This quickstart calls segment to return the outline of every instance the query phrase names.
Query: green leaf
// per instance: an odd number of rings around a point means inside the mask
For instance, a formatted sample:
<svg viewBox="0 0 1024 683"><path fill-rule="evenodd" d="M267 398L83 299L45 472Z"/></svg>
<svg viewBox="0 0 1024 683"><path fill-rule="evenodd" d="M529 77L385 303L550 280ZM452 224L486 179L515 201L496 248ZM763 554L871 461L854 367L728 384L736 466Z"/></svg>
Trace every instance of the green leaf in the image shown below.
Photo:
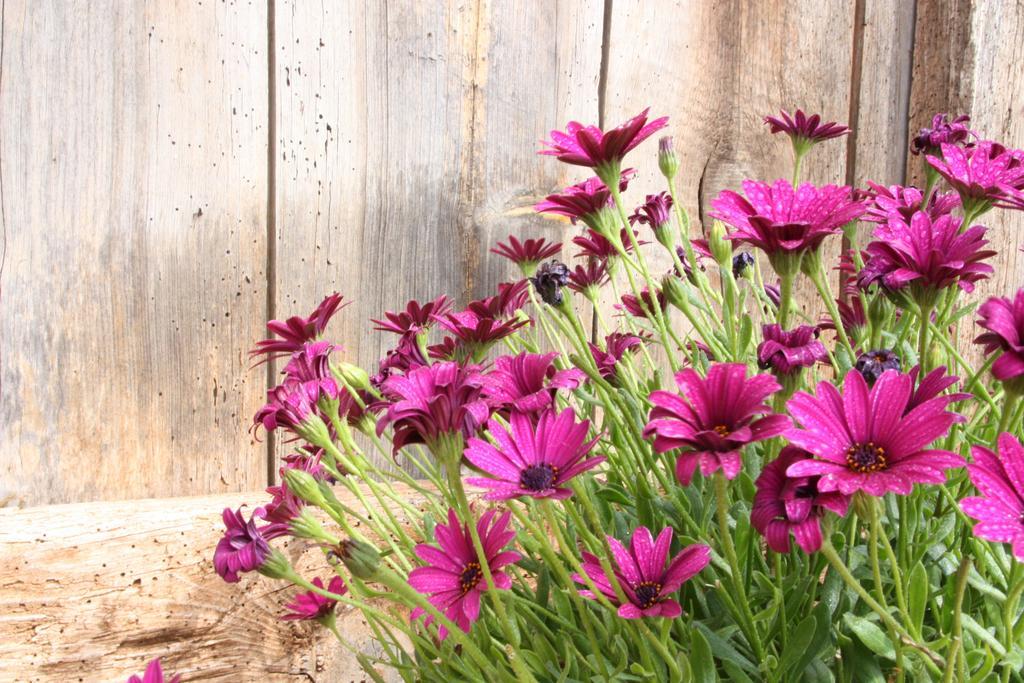
<svg viewBox="0 0 1024 683"><path fill-rule="evenodd" d="M754 683L752 679L741 669L730 661L723 661L722 663L725 670L728 675L728 680L734 683Z"/></svg>
<svg viewBox="0 0 1024 683"><path fill-rule="evenodd" d="M789 637L789 641L782 653L780 664L780 668L784 675L788 675L791 670L803 659L814 637L815 632L818 628L817 619L812 615L803 619ZM796 671L803 670L801 665Z"/></svg>
<svg viewBox="0 0 1024 683"><path fill-rule="evenodd" d="M918 562L910 572L907 603L910 620L915 632L920 634L923 626L924 617L927 604L929 589L928 575L922 563Z"/></svg>
<svg viewBox="0 0 1024 683"><path fill-rule="evenodd" d="M700 631L695 630L691 634L691 645L690 662L694 683L715 683L718 679L710 646L707 640Z"/></svg>
<svg viewBox="0 0 1024 683"><path fill-rule="evenodd" d="M876 654L891 660L895 660L895 653L893 644L883 630L874 623L851 613L846 613L843 618L847 626L859 639L863 644Z"/></svg>
<svg viewBox="0 0 1024 683"><path fill-rule="evenodd" d="M731 662L747 672L755 675L759 673L758 668L746 658L734 647L726 640L714 632L709 629L703 624L699 623L694 624L710 645L712 651L719 660Z"/></svg>

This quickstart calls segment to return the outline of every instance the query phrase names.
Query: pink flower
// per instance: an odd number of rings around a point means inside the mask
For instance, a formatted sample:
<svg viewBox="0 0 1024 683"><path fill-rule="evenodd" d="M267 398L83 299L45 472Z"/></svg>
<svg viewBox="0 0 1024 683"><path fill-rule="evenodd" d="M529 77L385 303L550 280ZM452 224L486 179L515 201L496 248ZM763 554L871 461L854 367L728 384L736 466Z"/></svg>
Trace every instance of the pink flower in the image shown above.
<svg viewBox="0 0 1024 683"><path fill-rule="evenodd" d="M1003 432L998 438L998 455L991 450L981 446L972 446L973 463L966 465L970 479L982 496L963 498L960 505L965 514L978 521L972 530L976 537L998 543L1011 543L1012 552L1018 560L1024 561L1024 448L1013 434Z"/></svg>
<svg viewBox="0 0 1024 683"><path fill-rule="evenodd" d="M311 454L308 450L300 454L291 454L284 457L285 463L279 470L279 484L267 488L266 492L271 495L272 499L263 509L263 516L279 533L290 533L290 524L299 514L305 505L305 501L298 497L289 488L284 478L285 471L289 469L299 469L309 473L317 480L333 481L333 477L327 472L321 463L321 455L319 451ZM271 529L269 525L263 531Z"/></svg>
<svg viewBox="0 0 1024 683"><path fill-rule="evenodd" d="M840 323L850 339L856 347L861 333L868 324L867 317L860 294L854 293L847 302L840 299L835 300L840 316ZM835 323L831 317L826 315L818 323L818 330L835 330Z"/></svg>
<svg viewBox="0 0 1024 683"><path fill-rule="evenodd" d="M298 351L307 342L315 340L323 331L330 320L342 306L342 295L334 293L324 299L306 319L300 316L289 317L286 321L271 320L267 324L267 328L272 334L276 334L279 338L273 338L258 342L255 348L249 352L249 356L266 355L266 360Z"/></svg>
<svg viewBox="0 0 1024 683"><path fill-rule="evenodd" d="M647 195L644 204L636 208L635 212L629 217L631 223L638 223L648 225L656 235L669 226L673 204L672 196L666 192Z"/></svg>
<svg viewBox="0 0 1024 683"><path fill-rule="evenodd" d="M136 675L132 675L127 679L127 683L178 683L181 679L180 675L176 675L165 679L161 666L159 658L150 661L147 666L143 676L141 679Z"/></svg>
<svg viewBox="0 0 1024 683"><path fill-rule="evenodd" d="M519 319L505 320L480 316L472 310L451 313L435 318L439 326L449 333L457 345L457 360L468 360L476 358L482 354L494 343L511 335L529 322Z"/></svg>
<svg viewBox="0 0 1024 683"><path fill-rule="evenodd" d="M577 423L572 408L567 408L560 413L550 410L542 413L536 423L531 415L515 412L511 414L508 430L495 420L489 421L488 432L498 445L476 438L470 439L464 454L466 460L486 474L488 478L468 478L467 483L489 489L485 498L491 500L504 500L521 496L562 499L572 496L572 490L563 485L575 476L598 465L606 459L602 456L585 459L598 439L586 440L590 425L588 420Z"/></svg>
<svg viewBox="0 0 1024 683"><path fill-rule="evenodd" d="M998 143L990 141L980 141L974 147L966 149L953 144L941 143L942 158L930 155L926 156L927 161L958 193L965 208L983 209L993 204L1010 208L1024 208L1024 202L1020 192L1024 186L1024 151L1006 148Z"/></svg>
<svg viewBox="0 0 1024 683"><path fill-rule="evenodd" d="M795 189L789 182L779 179L771 186L764 182L748 180L743 182L744 196L730 190L723 190L712 203L713 210L710 214L735 228L728 238L760 249L770 256L780 253L791 253L817 250L826 237L839 231L843 225L860 217L865 209L864 204L852 200L850 188L831 185L819 187L806 183Z"/></svg>
<svg viewBox="0 0 1024 683"><path fill-rule="evenodd" d="M255 519L264 517L264 508L256 508L248 520L243 516L241 508L235 511L225 508L222 515L225 527L225 533L216 546L213 561L216 572L228 583L239 582L239 573L258 570L270 555L271 551L268 541L284 533L282 529L273 526L273 532L267 529L273 525L258 527Z"/></svg>
<svg viewBox="0 0 1024 683"><path fill-rule="evenodd" d="M382 385L383 393L390 402L377 424L378 437L389 424L394 430L392 441L395 454L407 444L424 443L437 455L436 448L441 437L459 434L464 438L474 435L489 416L490 410L481 396L483 377L476 366L465 367L453 362L441 362L410 371L407 376L392 376Z"/></svg>
<svg viewBox="0 0 1024 683"><path fill-rule="evenodd" d="M983 261L997 253L983 248L988 242L984 238L986 228L977 224L961 232L961 219L948 215L942 216L933 221L926 212L919 211L913 215L909 224L895 218L875 229L873 241L867 245L867 261L858 276L858 286L865 288L878 281L887 291L897 291L908 285L920 290L932 292L957 284L964 292L973 292L975 282L986 279L994 269Z"/></svg>
<svg viewBox="0 0 1024 683"><path fill-rule="evenodd" d="M962 114L949 121L949 115L945 113L938 113L933 117L930 128L922 128L912 141L910 149L911 153L918 155L923 152L933 154L940 150L941 144L946 144L962 146L967 142L969 137L978 137L976 133L967 127L970 117Z"/></svg>
<svg viewBox="0 0 1024 683"><path fill-rule="evenodd" d="M321 420L317 403L322 394L332 399L337 397L336 389L333 395L324 391L324 384L316 380L303 382L295 379L288 378L280 385L268 391L267 402L254 416L254 429L261 425L269 432L282 427L299 435Z"/></svg>
<svg viewBox="0 0 1024 683"><path fill-rule="evenodd" d="M609 281L606 262L592 259L585 266L577 265L569 275L568 288L589 297L596 296L596 291Z"/></svg>
<svg viewBox="0 0 1024 683"><path fill-rule="evenodd" d="M435 537L440 548L427 544L418 544L415 549L417 555L427 565L413 569L408 578L410 586L430 597L428 601L464 631L468 632L472 623L478 619L480 611L480 596L488 587L467 525L461 524L453 509L448 509L448 525L438 523L435 527ZM495 510L487 510L477 523L477 530L496 589L508 590L511 586L511 578L501 570L504 566L520 561L521 556L517 551L502 551L516 535L509 527L510 512L506 512L494 521ZM410 615L414 621L425 613L418 607ZM439 630L439 636L443 641L447 636L447 629L442 626ZM433 617L428 615L424 622L428 625L433 621Z"/></svg>
<svg viewBox="0 0 1024 683"><path fill-rule="evenodd" d="M294 352L282 371L287 379L294 380L301 383L313 383L319 390L319 395L334 398L339 394L339 387L330 368L330 355L337 347L326 341L306 342L299 351Z"/></svg>
<svg viewBox="0 0 1024 683"><path fill-rule="evenodd" d="M801 153L805 153L809 147L823 141L847 135L850 131L849 127L833 122L821 123L821 115L815 114L809 117L801 110L797 109L794 115L790 115L786 110L780 110L780 117L764 116L764 123L769 126L772 134L783 133L789 136L795 147L801 149Z"/></svg>
<svg viewBox="0 0 1024 683"><path fill-rule="evenodd" d="M957 376L947 375L945 366L941 366L919 378L921 369L919 365L913 367L908 374L911 378L914 388L903 415L905 415L921 404L936 399L942 401L945 405L973 398L972 394L962 392L943 394L945 390L953 386L961 379ZM964 422L966 418L959 414L954 413L954 422Z"/></svg>
<svg viewBox="0 0 1024 683"><path fill-rule="evenodd" d="M621 303L615 305L615 308L625 311L632 316L645 318L654 313L654 302L656 299L658 308L662 312L666 311L668 303L664 294L660 289L656 291L656 296L652 297L649 290L646 287L641 290L640 298L632 294L623 294L620 299Z"/></svg>
<svg viewBox="0 0 1024 683"><path fill-rule="evenodd" d="M515 236L509 235L508 244L498 243L496 248L492 248L490 252L504 257L516 263L526 276L532 275L538 264L547 259L556 256L561 253L562 243L549 243L544 238L536 239L528 239L521 243Z"/></svg>
<svg viewBox="0 0 1024 683"><path fill-rule="evenodd" d="M997 351L1003 352L992 366L992 374L999 380L1004 382L1024 375L1024 289L1019 289L1013 299L1001 297L991 297L979 308L977 324L987 331L978 336L973 342L984 346L984 354L989 355Z"/></svg>
<svg viewBox="0 0 1024 683"><path fill-rule="evenodd" d="M385 320L370 320L376 325L374 329L381 331L393 332L400 335L415 334L427 328L432 324L434 317L443 315L450 309L451 303L446 295L442 295L437 298L424 304L412 299L407 303L405 311L396 312L388 311L384 313Z"/></svg>
<svg viewBox="0 0 1024 683"><path fill-rule="evenodd" d="M939 397L924 401L908 412L907 407L913 392L913 377L887 370L870 389L859 372L847 372L842 394L829 382L819 382L816 397L800 391L787 403L789 411L802 428L793 428L785 434L791 444L804 449L818 459L799 461L787 469L787 477L820 476L818 488L822 493L838 491L846 496L860 490L877 497L889 492L905 495L910 493L915 483L944 483L946 470L964 465L962 458L951 452L926 448L936 439L946 435L957 416L946 410L947 400Z"/></svg>
<svg viewBox="0 0 1024 683"><path fill-rule="evenodd" d="M849 502L848 496L834 492L820 492L817 487L819 476L803 476L791 477L786 474L787 469L794 463L810 458L809 454L799 448L788 446L782 450L777 458L766 465L756 482L757 491L754 496L751 514L751 525L765 538L769 548L778 553L789 553L791 533L800 547L806 553L816 553L822 545L821 519L828 509L840 516L845 516Z"/></svg>
<svg viewBox="0 0 1024 683"><path fill-rule="evenodd" d="M495 360L495 368L483 377L483 397L494 410L500 411L507 415L512 412L525 413L538 413L553 407L556 389L575 389L583 383L586 377L583 372L575 368L558 370L553 363L558 353L532 354L524 352L514 356L501 356Z"/></svg>
<svg viewBox="0 0 1024 683"><path fill-rule="evenodd" d="M603 215L613 204L611 192L599 177L591 177L586 180L566 188L560 193L548 195L545 200L533 206L536 212L543 213L550 213L567 217L575 224L579 220L593 229L598 230L605 224L607 216ZM626 169L620 174L619 191L625 191L630 180L636 173L634 169ZM613 214L609 220L618 221L617 215Z"/></svg>
<svg viewBox="0 0 1024 683"><path fill-rule="evenodd" d="M587 343L599 372L604 379L611 381L615 380L617 373L617 365L627 352L635 353L646 340L642 337L634 334L628 333L613 332L605 337L605 348L603 349L592 343Z"/></svg>
<svg viewBox="0 0 1024 683"><path fill-rule="evenodd" d="M574 237L572 242L582 249L574 255L578 257L595 259L610 266L614 259L619 256L619 252L614 244L608 238L590 228L584 235ZM624 227L620 232L619 240L625 252L630 252L634 249ZM637 240L638 245L648 244L644 241ZM634 237L638 236L638 232L633 230Z"/></svg>
<svg viewBox="0 0 1024 683"><path fill-rule="evenodd" d="M514 316L525 304L529 299L529 281L525 279L513 282L498 283L498 294L483 299L472 301L467 305L467 310L481 319L497 319Z"/></svg>
<svg viewBox="0 0 1024 683"><path fill-rule="evenodd" d="M614 559L614 576L629 601L620 605L610 578L605 573L597 556L583 551L582 568L598 590L614 604L619 606L618 616L628 619L650 617L677 618L682 612L680 604L672 597L686 581L699 573L710 562L710 547L698 544L685 547L667 563L674 532L668 527L662 530L655 541L648 527L639 526L634 530L628 551L618 539L607 537ZM580 590L580 595L594 600L598 597L590 590ZM577 573L571 578L578 583L587 585L586 579Z"/></svg>
<svg viewBox="0 0 1024 683"><path fill-rule="evenodd" d="M387 351L385 357L379 361L378 371L371 379L371 384L379 389L382 385L391 375L396 373L405 374L413 369L427 365L427 361L419 345L415 334L404 334L394 349Z"/></svg>
<svg viewBox="0 0 1024 683"><path fill-rule="evenodd" d="M887 187L868 181L871 191L866 194L871 200L863 217L864 221L884 224L895 218L908 223L916 212L924 210L933 221L950 213L960 205L959 196L955 193L933 193L927 205L923 207L924 193L918 188L893 185Z"/></svg>
<svg viewBox="0 0 1024 683"><path fill-rule="evenodd" d="M566 163L599 169L620 163L624 156L643 141L667 125L668 117L659 118L647 123L649 109L644 109L641 113L621 125L606 132L601 131L597 126L584 126L574 121L567 125L565 132L555 130L551 132L551 141L542 143L550 148L538 152L543 155L551 155Z"/></svg>
<svg viewBox="0 0 1024 683"><path fill-rule="evenodd" d="M827 352L823 344L817 340L818 328L807 325L801 325L792 330L783 330L779 324L767 324L762 326L763 340L757 348L758 360L762 368L766 369L770 368L782 375L788 375L827 359Z"/></svg>
<svg viewBox="0 0 1024 683"><path fill-rule="evenodd" d="M297 594L285 607L289 612L281 617L282 620L314 620L321 621L333 616L337 601L312 591ZM347 593L347 588L340 576L333 576L326 590L337 595L343 595ZM319 588L324 589L323 582L319 577L315 577L311 583Z"/></svg>
<svg viewBox="0 0 1024 683"><path fill-rule="evenodd" d="M676 476L683 485L689 485L698 464L704 477L721 469L728 480L739 474L741 466L740 452L746 445L782 434L790 427L789 417L773 414L765 399L782 387L773 376L764 373L746 378L746 366L742 364L715 363L709 366L706 379L692 369L684 369L675 375L682 395L657 390L649 397L653 406L644 433L645 437L654 436L654 448L659 454L676 449L684 449L677 459Z"/></svg>

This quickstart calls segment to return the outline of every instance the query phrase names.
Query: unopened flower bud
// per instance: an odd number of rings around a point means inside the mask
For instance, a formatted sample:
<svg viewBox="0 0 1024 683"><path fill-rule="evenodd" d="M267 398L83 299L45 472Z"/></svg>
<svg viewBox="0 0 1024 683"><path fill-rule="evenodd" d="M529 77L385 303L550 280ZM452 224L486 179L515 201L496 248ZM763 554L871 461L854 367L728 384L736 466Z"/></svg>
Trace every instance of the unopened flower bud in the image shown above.
<svg viewBox="0 0 1024 683"><path fill-rule="evenodd" d="M664 277L662 281L662 292L668 302L677 308L685 311L689 309L687 294L679 278L669 274Z"/></svg>
<svg viewBox="0 0 1024 683"><path fill-rule="evenodd" d="M341 362L335 366L336 371L344 383L349 387L358 391L368 391L371 385L368 373L362 368L356 365L346 362Z"/></svg>
<svg viewBox="0 0 1024 683"><path fill-rule="evenodd" d="M659 149L658 158L659 168L662 174L670 181L672 180L678 171L679 165L679 161L674 148L672 136L666 136L659 139Z"/></svg>
<svg viewBox="0 0 1024 683"><path fill-rule="evenodd" d="M346 539L339 544L335 552L352 575L359 579L366 580L373 578L377 572L380 564L380 556L376 549L366 543L350 539Z"/></svg>
<svg viewBox="0 0 1024 683"><path fill-rule="evenodd" d="M287 578L294 574L293 569L289 561L281 551L277 549L272 549L270 553L258 568L257 571L261 574L270 578L281 579Z"/></svg>
<svg viewBox="0 0 1024 683"><path fill-rule="evenodd" d="M283 478L289 490L304 501L312 505L323 507L326 503L320 487L320 483L306 470L298 468L284 468Z"/></svg>
<svg viewBox="0 0 1024 683"><path fill-rule="evenodd" d="M716 262L723 267L727 266L731 267L732 253L732 246L730 241L726 239L727 230L721 221L715 220L712 225L708 238L709 248Z"/></svg>

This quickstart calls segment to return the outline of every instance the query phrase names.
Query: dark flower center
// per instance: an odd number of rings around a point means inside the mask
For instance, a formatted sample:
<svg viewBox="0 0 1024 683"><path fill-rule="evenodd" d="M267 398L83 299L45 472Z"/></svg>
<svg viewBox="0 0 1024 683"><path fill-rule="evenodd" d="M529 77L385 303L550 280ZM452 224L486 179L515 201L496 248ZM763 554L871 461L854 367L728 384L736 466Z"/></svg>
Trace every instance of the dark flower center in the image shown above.
<svg viewBox="0 0 1024 683"><path fill-rule="evenodd" d="M720 424L713 427L713 431L722 437L727 437L730 433L730 429L725 425Z"/></svg>
<svg viewBox="0 0 1024 683"><path fill-rule="evenodd" d="M476 562L470 562L465 565L459 577L460 588L463 594L467 593L475 587L479 582L482 576L480 564Z"/></svg>
<svg viewBox="0 0 1024 683"><path fill-rule="evenodd" d="M662 588L662 584L648 581L639 583L635 588L635 593L642 609L647 609L651 607L659 601L660 595Z"/></svg>
<svg viewBox="0 0 1024 683"><path fill-rule="evenodd" d="M796 488L794 492L794 497L801 499L810 499L815 497L817 493L817 487L815 483L808 483Z"/></svg>
<svg viewBox="0 0 1024 683"><path fill-rule="evenodd" d="M887 469L887 456L884 448L877 446L871 441L866 444L854 444L847 450L846 457L847 465L852 471L860 473L870 473Z"/></svg>
<svg viewBox="0 0 1024 683"><path fill-rule="evenodd" d="M547 464L537 464L526 468L521 472L520 481L522 488L532 491L542 491L551 488L552 485L558 472L558 468Z"/></svg>

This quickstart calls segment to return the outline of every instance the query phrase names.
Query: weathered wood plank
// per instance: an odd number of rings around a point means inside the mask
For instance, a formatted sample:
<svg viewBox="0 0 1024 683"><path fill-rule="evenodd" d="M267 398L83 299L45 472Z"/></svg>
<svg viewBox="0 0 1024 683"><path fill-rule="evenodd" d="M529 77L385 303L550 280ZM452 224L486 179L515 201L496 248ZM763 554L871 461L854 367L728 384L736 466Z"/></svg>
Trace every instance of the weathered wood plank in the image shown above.
<svg viewBox="0 0 1024 683"><path fill-rule="evenodd" d="M429 3L305 3L280 0L277 4L278 76L278 315L311 307L326 292L336 289L357 302L341 314L330 332L344 344L350 358L370 367L395 340L392 336L370 332L368 320L413 298L426 299L446 292L459 303L492 293L496 284L514 275L512 265L487 250L506 235L559 237L570 232L566 224L535 217L529 207L542 196L571 180L563 165L534 155L545 132L571 118L597 121L597 87L600 68L602 3L598 0L562 0L550 3L515 3L508 0Z"/></svg>
<svg viewBox="0 0 1024 683"><path fill-rule="evenodd" d="M153 657L161 657L167 671L181 673L188 680L257 681L315 680L330 681L364 680L355 659L340 648L329 633L313 624L278 620L295 589L256 575L246 575L239 584L226 585L212 569L212 553L222 532L221 509L265 501L265 493L241 494L38 507L21 510L0 510L0 630L0 679L24 681L123 681ZM321 551L294 544L283 548L306 576L330 575ZM368 630L357 611L339 608L339 630L360 647L371 648ZM402 494L416 506L421 498L411 489Z"/></svg>
<svg viewBox="0 0 1024 683"><path fill-rule="evenodd" d="M266 11L264 3L176 2L36 2L13 0L4 4L0 102L0 177L5 258L0 305L0 467L0 500L11 505L221 492L259 487L265 481L265 447L253 443L243 427L263 394L263 378L246 372L245 348L259 335L266 304Z"/></svg>
<svg viewBox="0 0 1024 683"><path fill-rule="evenodd" d="M618 123L648 104L654 113L671 116L668 133L674 136L681 163L678 179L681 200L694 221L694 230L711 227L706 215L712 201L724 188L737 188L745 177L770 181L792 175L788 138L770 135L761 120L783 108L818 112L830 120L845 121L849 113L854 7L852 2L786 3L707 2L613 3L605 117L609 124ZM827 143L806 160L802 179L818 183L844 182L847 150L841 141ZM664 189L656 164L656 143L649 141L632 153L630 163L642 171L629 190L633 201L640 203L645 193ZM817 299L809 282L796 294L802 304ZM838 240L832 240L828 255L838 254Z"/></svg>

